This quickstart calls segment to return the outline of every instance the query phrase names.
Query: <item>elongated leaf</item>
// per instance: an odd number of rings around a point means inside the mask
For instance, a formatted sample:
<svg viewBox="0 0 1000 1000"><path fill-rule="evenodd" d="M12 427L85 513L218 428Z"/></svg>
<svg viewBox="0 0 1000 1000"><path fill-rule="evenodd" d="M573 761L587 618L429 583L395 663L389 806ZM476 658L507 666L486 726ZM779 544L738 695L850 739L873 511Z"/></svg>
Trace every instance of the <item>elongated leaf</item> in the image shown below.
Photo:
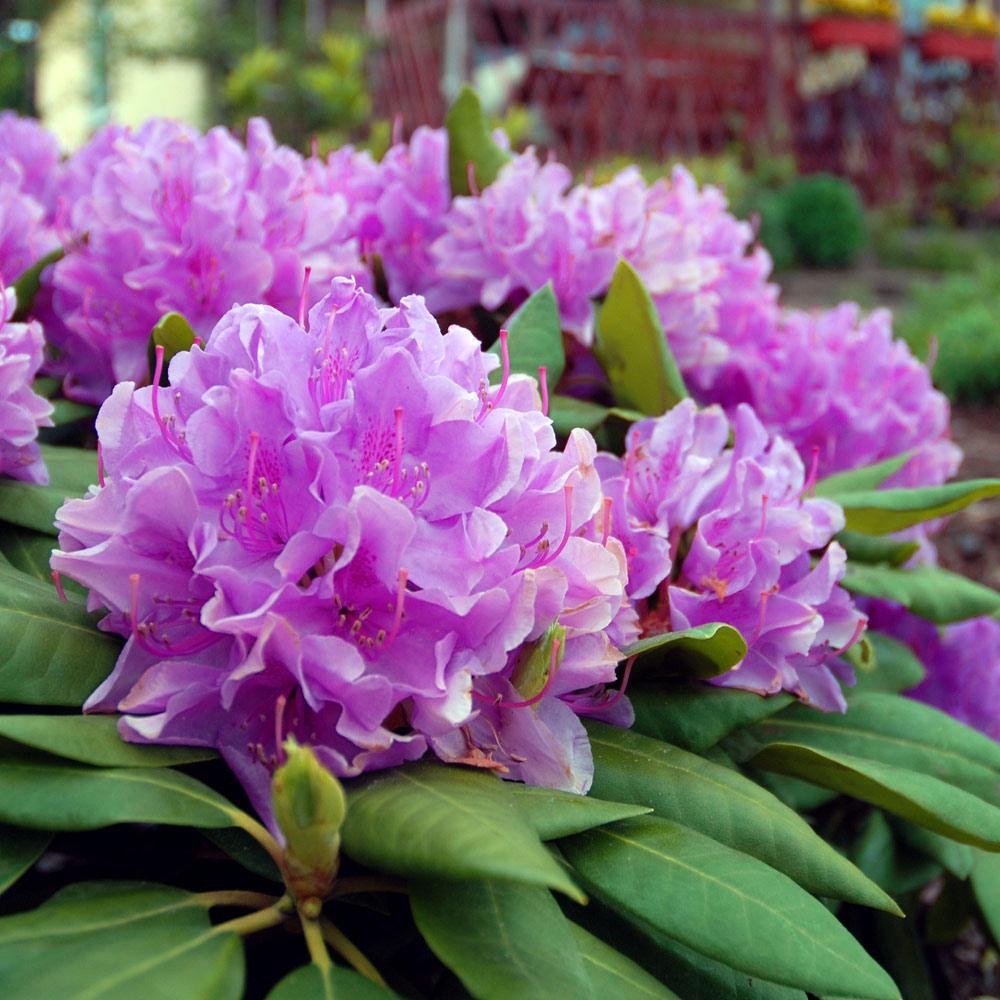
<svg viewBox="0 0 1000 1000"><path fill-rule="evenodd" d="M676 821L769 864L815 894L880 908L899 915L900 911L891 898L813 831L800 816L758 785L735 771L642 735L593 722L588 726L595 762L594 795L615 797L652 806L658 816Z"/></svg>
<svg viewBox="0 0 1000 1000"><path fill-rule="evenodd" d="M67 497L82 497L92 483L97 481L97 453L76 448L41 445L40 449L49 473L49 485L39 486L7 478L0 478L0 520L55 536L54 520L56 512Z"/></svg>
<svg viewBox="0 0 1000 1000"><path fill-rule="evenodd" d="M581 428L594 432L607 421L614 418L629 424L644 418L644 414L635 410L619 407L606 407L590 401L562 395L551 396L549 414L557 434L567 436L574 428Z"/></svg>
<svg viewBox="0 0 1000 1000"><path fill-rule="evenodd" d="M854 696L846 714L821 713L804 706L794 706L746 731L744 737L756 739L759 746L773 742L793 742L820 750L848 753L930 775L1000 805L1000 745L942 712L922 703L894 694L870 692Z"/></svg>
<svg viewBox="0 0 1000 1000"><path fill-rule="evenodd" d="M280 884L282 879L275 861L260 843L243 830L235 827L227 828L222 827L210 829L202 829L203 836L235 861L254 874Z"/></svg>
<svg viewBox="0 0 1000 1000"><path fill-rule="evenodd" d="M571 879L551 856L498 778L452 766L418 763L351 784L348 790L348 814L342 831L344 851L360 863L410 877L456 879L499 878L549 886L576 898L582 898Z"/></svg>
<svg viewBox="0 0 1000 1000"><path fill-rule="evenodd" d="M908 646L892 637L880 632L867 631L866 636L875 653L876 668L868 673L858 675L856 687L849 697L852 701L856 695L864 692L877 691L892 693L907 691L917 686L923 680L926 670Z"/></svg>
<svg viewBox="0 0 1000 1000"><path fill-rule="evenodd" d="M160 767L211 759L217 756L214 751L196 747L142 745L125 742L118 734L116 717L102 716L26 715L0 715L0 737L70 760L105 767Z"/></svg>
<svg viewBox="0 0 1000 1000"><path fill-rule="evenodd" d="M6 892L38 859L51 841L51 834L47 832L0 825L0 894Z"/></svg>
<svg viewBox="0 0 1000 1000"><path fill-rule="evenodd" d="M660 416L688 395L681 376L670 350L651 298L640 277L628 262L623 260L618 264L605 300L598 313L595 352L610 382L616 398L622 406L635 409L647 415Z"/></svg>
<svg viewBox="0 0 1000 1000"><path fill-rule="evenodd" d="M512 157L497 144L490 133L479 99L474 90L465 85L446 115L445 123L448 134L449 148L449 176L452 196L469 195L469 164L473 168L476 187L481 190L493 182L503 165Z"/></svg>
<svg viewBox="0 0 1000 1000"><path fill-rule="evenodd" d="M598 826L639 815L643 815L652 811L649 806L609 801L590 795L584 796L540 787L511 783L505 786L504 791L513 798L518 810L539 837L545 841L562 838Z"/></svg>
<svg viewBox="0 0 1000 1000"><path fill-rule="evenodd" d="M511 317L506 326L508 333L508 347L511 371L530 375L538 379L540 367L546 367L549 392L553 393L565 369L565 350L562 337L559 309L550 281L529 297ZM498 383L503 373L499 367L491 373L491 381ZM489 349L491 353L501 356L499 340Z"/></svg>
<svg viewBox="0 0 1000 1000"><path fill-rule="evenodd" d="M624 657L635 656L642 657L636 665L641 672L664 671L694 678L708 678L724 673L736 666L747 654L747 645L740 632L731 626L723 623L711 623L680 631L663 633L645 638L626 647L622 652Z"/></svg>
<svg viewBox="0 0 1000 1000"><path fill-rule="evenodd" d="M639 965L576 924L572 924L571 928L591 982L593 994L598 998L613 997L617 1000L679 1000L676 994L647 972Z"/></svg>
<svg viewBox="0 0 1000 1000"><path fill-rule="evenodd" d="M0 981L4 986L4 996L13 1000L48 997L64 1000L133 1000L137 995L152 1000L176 1000L180 997L207 1000L240 1000L244 976L242 946L238 935L210 926L207 911L194 896L177 889L146 884L79 883L66 888L34 911L0 918Z"/></svg>
<svg viewBox="0 0 1000 1000"><path fill-rule="evenodd" d="M1000 810L974 795L931 776L849 754L822 751L803 745L785 742L770 744L752 760L755 766L804 779L870 803L952 839L987 849L1000 850Z"/></svg>
<svg viewBox="0 0 1000 1000"><path fill-rule="evenodd" d="M814 992L883 1000L897 1000L899 995L889 978L823 905L782 874L760 862L672 821L651 817L641 817L578 835L561 843L564 855L593 893L618 910L644 921L685 945L748 974Z"/></svg>
<svg viewBox="0 0 1000 1000"><path fill-rule="evenodd" d="M1000 945L1000 854L987 853L979 851L975 856L971 882L974 893L984 919L996 943Z"/></svg>
<svg viewBox="0 0 1000 1000"><path fill-rule="evenodd" d="M335 965L321 971L316 965L307 965L300 968L285 976L267 996L267 1000L391 1000L398 995L350 970Z"/></svg>
<svg viewBox="0 0 1000 1000"><path fill-rule="evenodd" d="M546 888L509 881L474 880L461 883L417 880L410 884L410 903L417 926L434 953L457 975L476 1000L520 1000L526 996L540 1000L562 1000L567 997L587 998L594 995L570 924Z"/></svg>
<svg viewBox="0 0 1000 1000"><path fill-rule="evenodd" d="M844 530L837 535L836 539L844 548L850 560L854 563L886 563L893 566L902 566L918 551L919 543L911 541L900 541L896 539L864 534L854 531Z"/></svg>
<svg viewBox="0 0 1000 1000"><path fill-rule="evenodd" d="M931 831L895 817L892 826L901 841L914 851L933 859L946 870L961 880L968 878L973 869L976 850L967 845L958 843Z"/></svg>
<svg viewBox="0 0 1000 1000"><path fill-rule="evenodd" d="M24 321L29 315L36 295L40 287L42 273L46 268L62 259L65 255L65 250L59 247L46 255L32 265L16 279L14 286L18 305L12 318L16 321Z"/></svg>
<svg viewBox="0 0 1000 1000"><path fill-rule="evenodd" d="M880 535L899 531L917 524L956 512L977 501L1000 495L1000 479L980 479L912 489L892 489L837 493L833 498L844 508L847 529L871 535Z"/></svg>
<svg viewBox="0 0 1000 1000"><path fill-rule="evenodd" d="M940 865L925 855L916 853L897 843L894 832L884 812L878 809L872 809L864 820L850 856L856 865L888 892L903 897L922 888L942 872Z"/></svg>
<svg viewBox="0 0 1000 1000"><path fill-rule="evenodd" d="M49 567L49 559L56 542L51 536L26 529L0 524L0 553L11 566L47 585L51 582L51 571Z"/></svg>
<svg viewBox="0 0 1000 1000"><path fill-rule="evenodd" d="M886 565L851 565L842 582L844 587L854 593L896 601L921 617L940 624L946 624L995 613L1000 609L1000 593L957 574L932 566L921 566L910 569L897 569Z"/></svg>
<svg viewBox="0 0 1000 1000"><path fill-rule="evenodd" d="M631 687L629 693L635 712L635 731L701 754L732 732L772 715L789 705L793 699L786 693L765 697L749 692L706 685L678 683Z"/></svg>
<svg viewBox="0 0 1000 1000"><path fill-rule="evenodd" d="M121 648L120 640L95 629L97 617L88 613L81 599L71 593L67 602L60 601L52 585L46 585L19 571L0 565L0 700L35 705L79 706L111 671Z"/></svg>
<svg viewBox="0 0 1000 1000"><path fill-rule="evenodd" d="M817 481L814 492L818 496L835 498L842 494L857 493L863 491L875 490L905 465L910 459L913 453L908 451L873 464L833 474Z"/></svg>
<svg viewBox="0 0 1000 1000"><path fill-rule="evenodd" d="M238 824L239 810L215 791L185 774L165 769L136 768L126 769L101 769L81 766L52 764L7 757L0 764L0 821L26 827L51 830L89 830L120 823L138 822L200 827L224 827Z"/></svg>
<svg viewBox="0 0 1000 1000"><path fill-rule="evenodd" d="M53 401L52 421L56 427L62 427L82 421L93 421L97 413L97 408L66 399L62 398Z"/></svg>

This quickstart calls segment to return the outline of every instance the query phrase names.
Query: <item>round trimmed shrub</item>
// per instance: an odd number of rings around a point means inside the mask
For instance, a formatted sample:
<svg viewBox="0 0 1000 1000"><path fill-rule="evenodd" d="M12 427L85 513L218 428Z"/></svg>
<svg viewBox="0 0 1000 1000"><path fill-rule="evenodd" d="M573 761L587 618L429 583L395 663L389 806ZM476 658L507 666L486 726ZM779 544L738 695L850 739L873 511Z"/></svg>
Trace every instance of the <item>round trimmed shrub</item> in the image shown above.
<svg viewBox="0 0 1000 1000"><path fill-rule="evenodd" d="M857 189L848 181L826 174L817 174L798 179L788 190L786 205L786 225L798 259L804 263L819 266L846 266L854 260L867 241L867 230L864 209Z"/></svg>

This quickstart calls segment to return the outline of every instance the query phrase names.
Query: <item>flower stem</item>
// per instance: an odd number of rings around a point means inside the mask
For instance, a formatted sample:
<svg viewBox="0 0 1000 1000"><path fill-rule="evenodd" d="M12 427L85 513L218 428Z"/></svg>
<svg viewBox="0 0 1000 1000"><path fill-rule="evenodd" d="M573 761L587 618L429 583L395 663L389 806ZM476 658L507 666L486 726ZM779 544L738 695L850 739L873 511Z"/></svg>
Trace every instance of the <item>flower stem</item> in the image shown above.
<svg viewBox="0 0 1000 1000"><path fill-rule="evenodd" d="M382 892L406 894L408 891L404 880L369 876L350 876L336 880L332 894L333 898L361 893L374 892Z"/></svg>
<svg viewBox="0 0 1000 1000"><path fill-rule="evenodd" d="M377 970L361 951L328 919L321 917L319 923L323 939L359 973L381 987L386 988L386 983Z"/></svg>
<svg viewBox="0 0 1000 1000"><path fill-rule="evenodd" d="M303 931L312 962L324 972L330 968L332 964L319 924L316 919L306 917L300 913L300 918Z"/></svg>
<svg viewBox="0 0 1000 1000"><path fill-rule="evenodd" d="M284 921L287 915L287 908L282 905L283 900L273 906L216 925L212 930L216 933L231 932L243 936L276 926Z"/></svg>
<svg viewBox="0 0 1000 1000"><path fill-rule="evenodd" d="M196 894L196 900L207 908L218 906L241 907L257 910L268 908L279 902L279 897L256 892L236 890L232 891L215 891Z"/></svg>

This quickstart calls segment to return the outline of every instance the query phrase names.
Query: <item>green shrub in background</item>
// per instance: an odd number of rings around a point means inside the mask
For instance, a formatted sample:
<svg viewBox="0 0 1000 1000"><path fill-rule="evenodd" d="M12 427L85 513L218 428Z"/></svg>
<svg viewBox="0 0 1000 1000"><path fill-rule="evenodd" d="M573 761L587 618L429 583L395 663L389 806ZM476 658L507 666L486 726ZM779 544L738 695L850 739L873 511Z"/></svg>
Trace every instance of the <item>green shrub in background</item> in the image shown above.
<svg viewBox="0 0 1000 1000"><path fill-rule="evenodd" d="M781 191L763 190L755 193L744 201L738 208L737 214L755 221L757 225L758 240L770 254L776 272L791 270L798 262L796 249L788 230L787 219L787 194Z"/></svg>
<svg viewBox="0 0 1000 1000"><path fill-rule="evenodd" d="M896 329L919 357L927 358L934 353L932 339L937 342L933 371L935 383L954 401L995 402L1000 395L1000 266L985 259L978 262L971 272L950 274L937 283L915 282L911 290L911 303L897 314Z"/></svg>
<svg viewBox="0 0 1000 1000"><path fill-rule="evenodd" d="M847 181L827 174L815 174L797 180L789 187L785 204L787 230L800 262L816 266L837 267L851 264L867 243L867 229L864 209L858 190Z"/></svg>

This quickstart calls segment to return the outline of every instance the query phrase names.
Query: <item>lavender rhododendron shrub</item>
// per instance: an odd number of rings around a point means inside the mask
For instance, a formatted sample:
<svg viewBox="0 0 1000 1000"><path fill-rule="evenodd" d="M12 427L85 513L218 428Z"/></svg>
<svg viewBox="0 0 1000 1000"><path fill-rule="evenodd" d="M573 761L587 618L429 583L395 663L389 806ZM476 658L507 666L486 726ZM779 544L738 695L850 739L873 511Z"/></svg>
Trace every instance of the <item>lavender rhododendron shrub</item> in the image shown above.
<svg viewBox="0 0 1000 1000"><path fill-rule="evenodd" d="M38 428L51 425L52 405L33 390L32 382L42 364L43 340L41 327L36 322L20 323L10 320L16 309L16 297L13 290L4 290L0 296L0 475L37 483L47 483L47 474L37 444Z"/></svg>
<svg viewBox="0 0 1000 1000"><path fill-rule="evenodd" d="M742 662L713 682L769 694L785 689L817 707L842 711L846 708L840 682L853 683L852 669L838 656L860 638L866 619L839 584L846 567L846 554L833 537L844 525L843 512L833 501L807 496L811 485L798 454L785 439L770 436L748 405L738 407L731 425L719 406L700 409L687 400L662 417L638 422L629 430L624 457L601 455L600 466L606 490L613 500L615 530L623 540L629 561L629 594L635 601L644 635L718 622L730 623L740 631L750 648ZM732 425L733 446L726 446Z"/></svg>
<svg viewBox="0 0 1000 1000"><path fill-rule="evenodd" d="M51 565L91 588L91 606L108 610L102 627L129 638L116 669L87 704L90 710L126 712L121 731L130 740L218 746L263 812L280 742L289 734L310 745L334 774L351 775L421 757L429 748L445 761L473 764L536 784L585 792L593 774L589 748L578 714L605 714L627 723L629 705L603 690L615 677L619 643L635 637L634 618L625 599L625 558L618 540L591 529L604 510L594 441L578 430L560 453L532 378L508 375L493 389L487 377L496 363L464 328L441 331L418 297L384 311L349 279L340 279L311 313L308 330L267 306L243 306L226 315L204 347L175 357L166 389L121 382L98 416L105 482L88 498L67 503L58 514L61 548ZM535 671L526 671L526 659L546 634Z"/></svg>

